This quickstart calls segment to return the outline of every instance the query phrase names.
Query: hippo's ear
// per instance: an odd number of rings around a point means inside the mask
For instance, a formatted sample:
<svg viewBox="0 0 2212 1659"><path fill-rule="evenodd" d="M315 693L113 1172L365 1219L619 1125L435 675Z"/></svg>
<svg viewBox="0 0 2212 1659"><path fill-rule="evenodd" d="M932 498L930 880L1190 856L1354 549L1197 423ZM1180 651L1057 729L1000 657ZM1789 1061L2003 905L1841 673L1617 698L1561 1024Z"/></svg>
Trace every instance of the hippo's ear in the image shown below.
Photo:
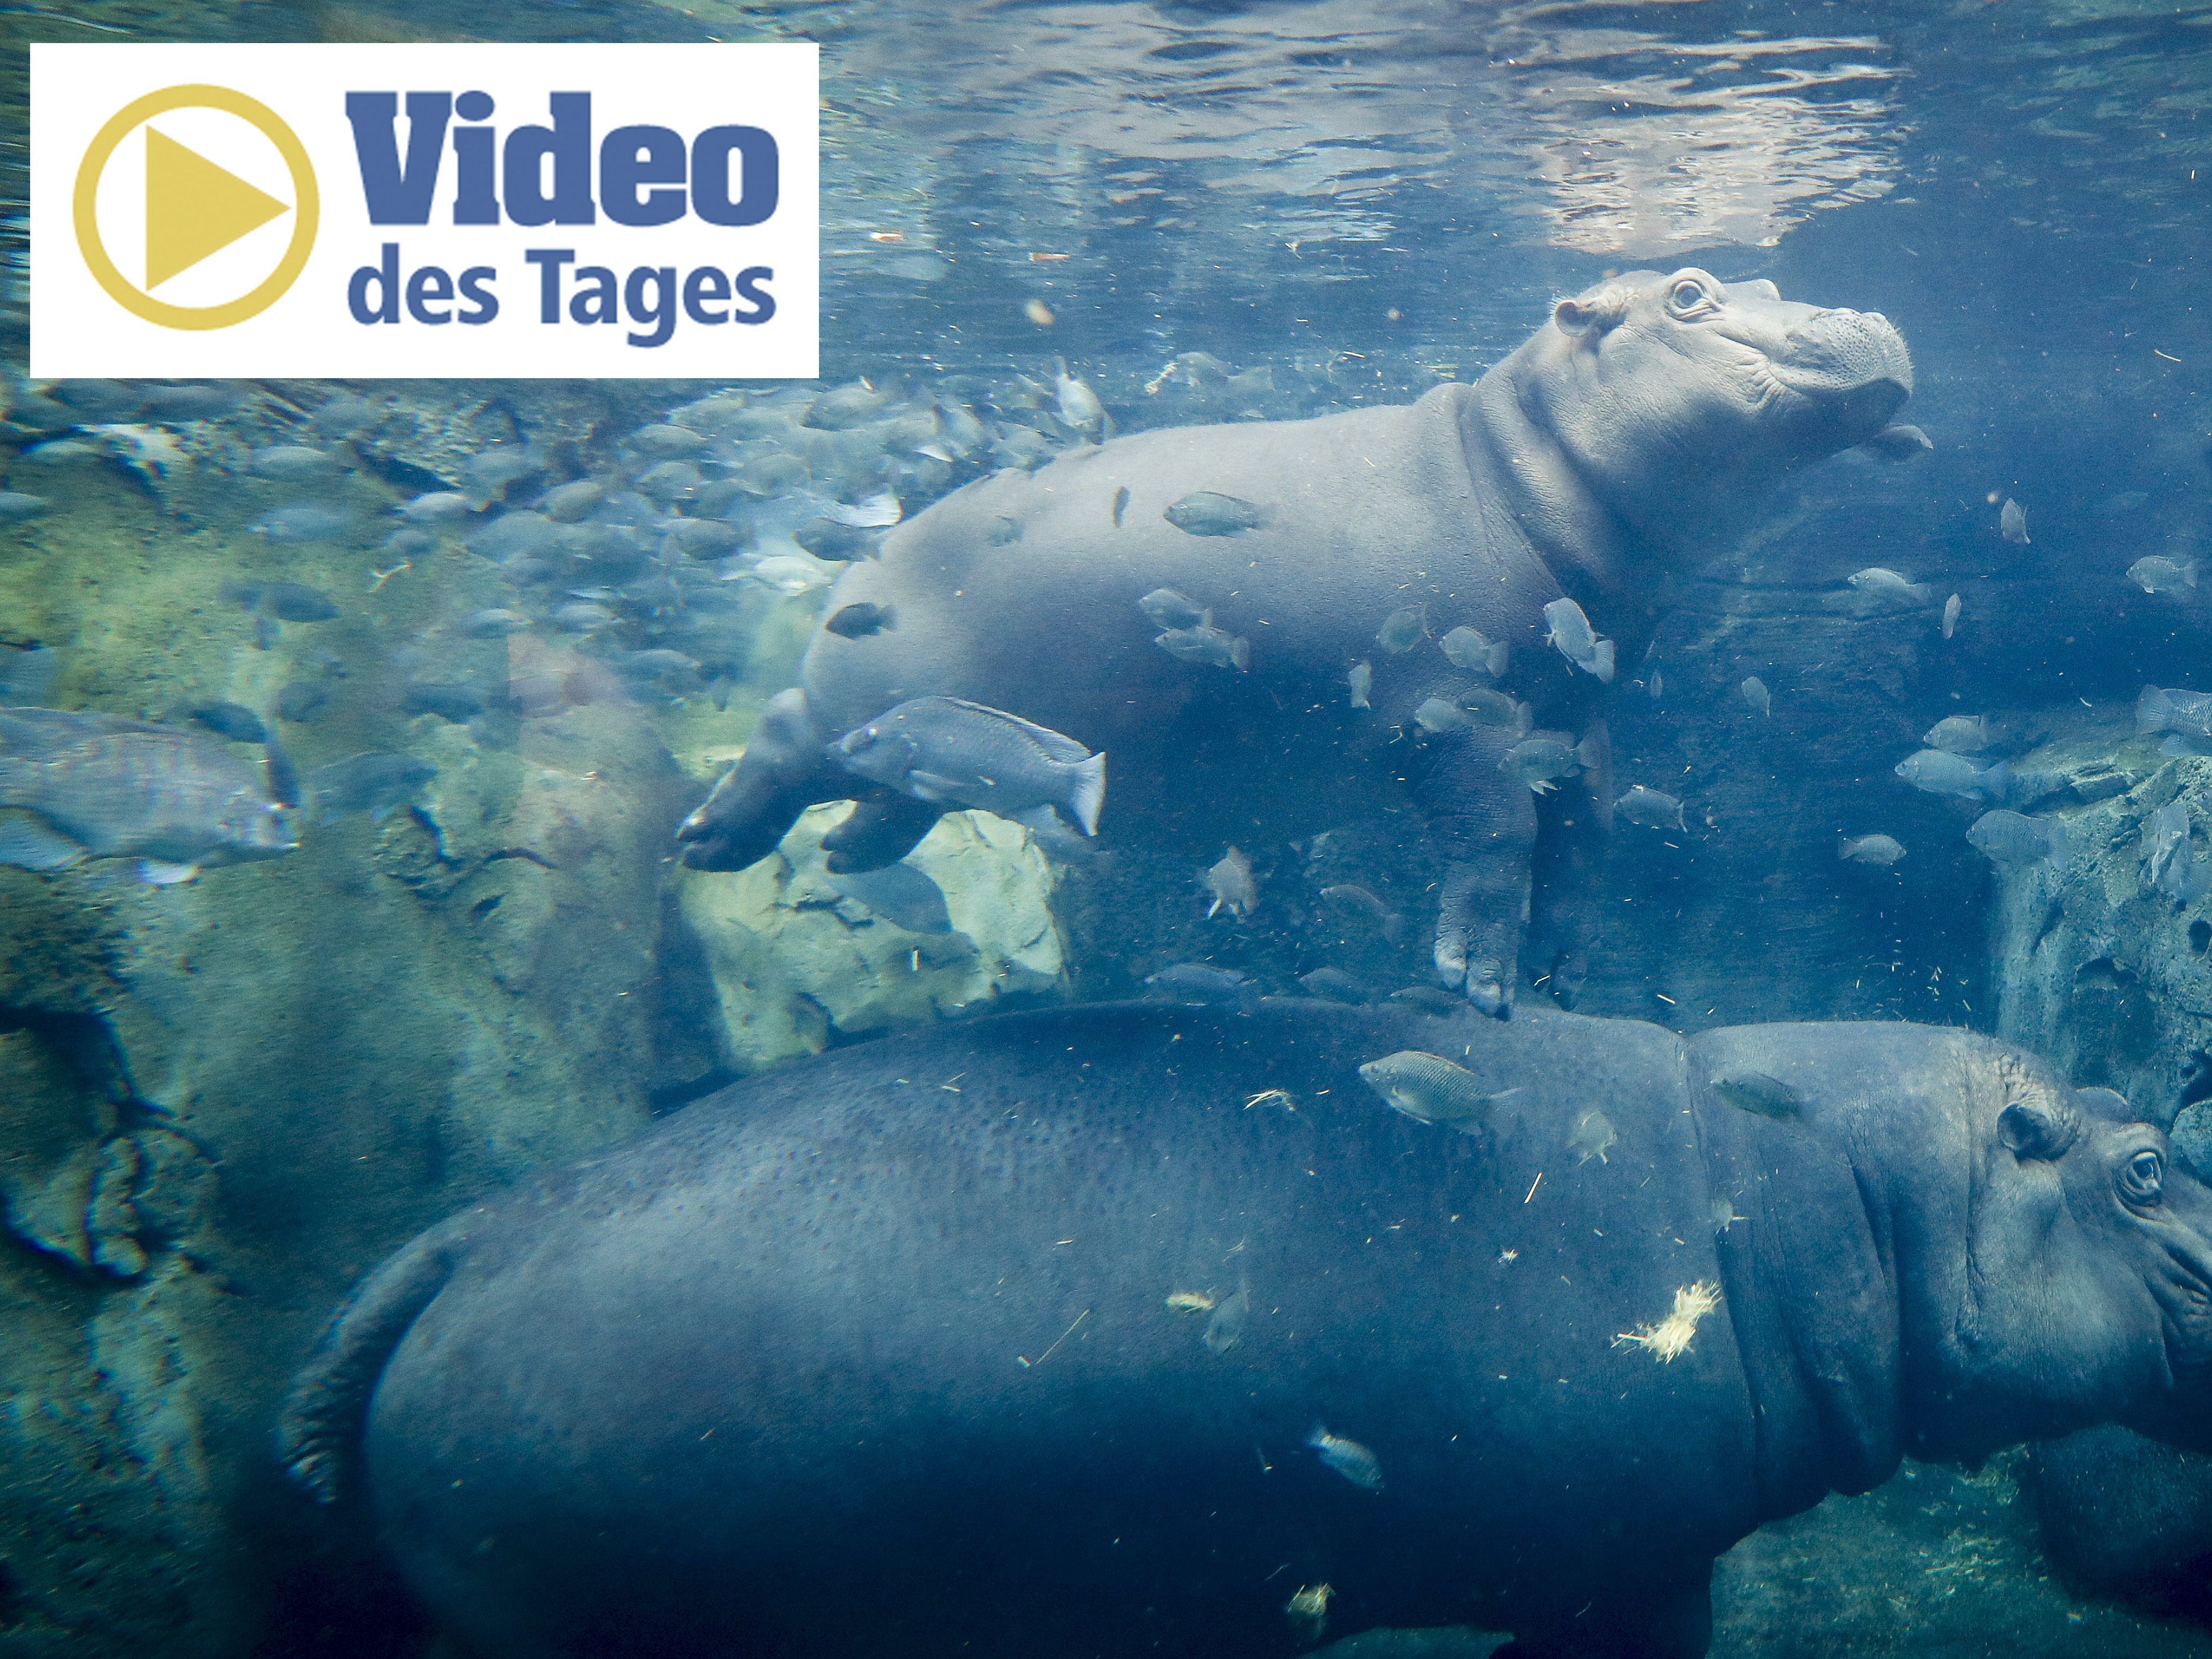
<svg viewBox="0 0 2212 1659"><path fill-rule="evenodd" d="M2002 1144L2020 1160L2055 1160L2063 1156L2081 1135L2081 1127L2077 1115L2069 1108L2056 1102L2025 1101L2008 1105L1999 1116L1998 1131Z"/></svg>
<svg viewBox="0 0 2212 1659"><path fill-rule="evenodd" d="M1563 298L1557 302L1553 315L1553 325L1570 337L1593 337L1602 334L1617 325L1626 314L1630 296L1615 285L1589 290L1579 296Z"/></svg>
<svg viewBox="0 0 2212 1659"><path fill-rule="evenodd" d="M1728 284L1730 294L1748 291L1769 301L1779 301L1781 297L1778 287L1769 279L1752 279Z"/></svg>

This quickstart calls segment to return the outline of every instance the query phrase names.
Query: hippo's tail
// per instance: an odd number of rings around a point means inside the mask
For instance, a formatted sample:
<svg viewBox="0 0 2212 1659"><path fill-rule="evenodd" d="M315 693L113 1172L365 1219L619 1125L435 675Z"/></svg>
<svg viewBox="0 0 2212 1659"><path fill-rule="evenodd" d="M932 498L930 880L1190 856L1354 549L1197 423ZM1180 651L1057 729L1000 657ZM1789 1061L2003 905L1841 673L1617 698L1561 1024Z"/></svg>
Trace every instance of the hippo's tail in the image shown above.
<svg viewBox="0 0 2212 1659"><path fill-rule="evenodd" d="M333 1503L343 1495L353 1471L371 1397L386 1361L417 1316L451 1279L465 1239L465 1216L453 1218L416 1237L370 1273L332 1316L307 1364L295 1376L276 1427L278 1456L289 1476L321 1503Z"/></svg>

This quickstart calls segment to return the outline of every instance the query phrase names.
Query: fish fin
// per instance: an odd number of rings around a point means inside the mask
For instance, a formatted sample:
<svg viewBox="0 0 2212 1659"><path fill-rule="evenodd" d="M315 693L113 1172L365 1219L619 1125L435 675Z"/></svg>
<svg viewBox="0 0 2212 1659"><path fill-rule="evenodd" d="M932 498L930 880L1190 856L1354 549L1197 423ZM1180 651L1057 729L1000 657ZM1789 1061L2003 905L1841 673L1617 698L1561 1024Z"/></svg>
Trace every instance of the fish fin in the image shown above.
<svg viewBox="0 0 2212 1659"><path fill-rule="evenodd" d="M1209 921L1221 908L1222 901L1217 897L1210 906L1206 916Z"/></svg>
<svg viewBox="0 0 2212 1659"><path fill-rule="evenodd" d="M1594 648L1595 665L1591 671L1601 682L1609 684L1614 678L1616 658L1616 644L1612 639L1601 639L1595 642Z"/></svg>
<svg viewBox="0 0 2212 1659"><path fill-rule="evenodd" d="M137 870L138 880L149 886L167 886L190 882L198 877L200 869L197 864L166 862L149 859L138 860Z"/></svg>
<svg viewBox="0 0 2212 1659"><path fill-rule="evenodd" d="M1504 641L1492 644L1487 652L1487 671L1493 679L1502 678L1507 671L1509 658L1509 647Z"/></svg>
<svg viewBox="0 0 2212 1659"><path fill-rule="evenodd" d="M2182 574L2185 585L2192 588L2197 586L2197 561L2191 559L2184 563L2181 568Z"/></svg>
<svg viewBox="0 0 2212 1659"><path fill-rule="evenodd" d="M0 824L0 863L30 870L46 872L68 867L85 859L86 850L76 842L30 819L18 819Z"/></svg>
<svg viewBox="0 0 2212 1659"><path fill-rule="evenodd" d="M909 788L917 798L930 802L958 805L966 805L959 797L961 781L950 776L919 769L910 769L907 775Z"/></svg>
<svg viewBox="0 0 2212 1659"><path fill-rule="evenodd" d="M1105 790L1105 754L1101 752L1091 756L1075 767L1075 791L1071 805L1074 817L1086 836L1095 837Z"/></svg>
<svg viewBox="0 0 2212 1659"><path fill-rule="evenodd" d="M1240 672L1249 672L1250 653L1248 639L1239 635L1233 639L1230 647L1231 659L1235 667Z"/></svg>
<svg viewBox="0 0 2212 1659"><path fill-rule="evenodd" d="M1078 741L1062 733L1028 720L1010 712L967 699L946 697L942 701L968 710L984 714L1016 726L1038 743L1054 761L1079 762L1088 757L1091 752Z"/></svg>

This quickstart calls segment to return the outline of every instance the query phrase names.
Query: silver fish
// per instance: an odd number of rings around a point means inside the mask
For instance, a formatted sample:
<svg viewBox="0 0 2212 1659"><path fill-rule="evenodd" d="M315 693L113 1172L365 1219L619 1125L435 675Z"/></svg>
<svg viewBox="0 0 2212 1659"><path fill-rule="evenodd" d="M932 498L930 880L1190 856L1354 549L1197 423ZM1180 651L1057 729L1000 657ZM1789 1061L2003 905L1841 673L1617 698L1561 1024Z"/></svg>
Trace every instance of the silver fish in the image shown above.
<svg viewBox="0 0 2212 1659"><path fill-rule="evenodd" d="M1887 835L1876 833L1862 836L1841 838L1838 846L1838 857L1844 860L1882 866L1893 865L1905 856L1906 850L1901 843Z"/></svg>
<svg viewBox="0 0 2212 1659"><path fill-rule="evenodd" d="M1137 601L1138 607L1158 627L1169 630L1194 628L1211 624L1212 611L1200 607L1176 589L1163 587L1148 592Z"/></svg>
<svg viewBox="0 0 2212 1659"><path fill-rule="evenodd" d="M1926 590L1893 570L1881 567L1868 567L1845 579L1860 598L1872 606L1885 609L1899 609L1923 602L1927 597Z"/></svg>
<svg viewBox="0 0 2212 1659"><path fill-rule="evenodd" d="M1962 609L1961 595L1954 592L1946 600L1942 613L1941 626L1941 636L1947 641L1954 637Z"/></svg>
<svg viewBox="0 0 2212 1659"><path fill-rule="evenodd" d="M1212 491L1195 491L1164 508L1163 516L1177 528L1195 537L1228 537L1257 526L1265 520L1261 509L1248 501Z"/></svg>
<svg viewBox="0 0 2212 1659"><path fill-rule="evenodd" d="M848 430L866 424L878 417L890 402L890 396L862 380L853 385L836 388L816 397L801 418L801 424L812 428L836 431Z"/></svg>
<svg viewBox="0 0 2212 1659"><path fill-rule="evenodd" d="M249 459L248 470L255 476L280 483L312 483L331 477L347 469L342 459L307 445L275 445L253 451Z"/></svg>
<svg viewBox="0 0 2212 1659"><path fill-rule="evenodd" d="M685 459L699 453L707 447L707 440L701 434L684 426L664 423L644 426L631 433L624 441L635 453L656 459Z"/></svg>
<svg viewBox="0 0 2212 1659"><path fill-rule="evenodd" d="M1066 425L1080 432L1094 434L1103 431L1107 419L1105 409L1095 392L1084 382L1070 374L1064 362L1060 366L1054 386L1059 418Z"/></svg>
<svg viewBox="0 0 2212 1659"><path fill-rule="evenodd" d="M1894 769L1895 775L1917 788L1928 793L1982 799L1993 804L2004 799L2012 784L2011 769L2002 761L1985 766L1958 755L1928 748L1909 757Z"/></svg>
<svg viewBox="0 0 2212 1659"><path fill-rule="evenodd" d="M1428 623L1425 605L1416 605L1396 609L1384 620L1376 635L1377 642L1388 653L1399 654L1413 649L1427 633Z"/></svg>
<svg viewBox="0 0 2212 1659"><path fill-rule="evenodd" d="M1219 1301L1213 1310L1201 1339L1206 1350L1217 1356L1224 1354L1238 1346L1248 1325L1250 1309L1249 1288L1241 1281L1238 1289Z"/></svg>
<svg viewBox="0 0 2212 1659"><path fill-rule="evenodd" d="M1566 1148L1577 1153L1577 1164L1586 1164L1594 1158L1602 1164L1610 1163L1607 1153L1617 1142L1619 1138L1610 1120L1601 1109L1592 1109L1581 1115L1568 1138Z"/></svg>
<svg viewBox="0 0 2212 1659"><path fill-rule="evenodd" d="M2179 564L2160 555L2141 557L2128 568L2125 574L2148 594L2197 587L2197 565L2193 559Z"/></svg>
<svg viewBox="0 0 2212 1659"><path fill-rule="evenodd" d="M1249 917L1257 904L1256 885L1249 858L1232 845L1223 858L1207 870L1205 882L1213 898L1206 915L1209 919L1225 906L1237 917Z"/></svg>
<svg viewBox="0 0 2212 1659"><path fill-rule="evenodd" d="M886 490L867 497L854 504L832 503L823 509L823 516L841 526L856 528L882 528L896 526L902 519L902 507L895 493Z"/></svg>
<svg viewBox="0 0 2212 1659"><path fill-rule="evenodd" d="M1370 696L1372 685L1372 667L1366 660L1353 664L1347 675L1351 708L1363 710L1370 708Z"/></svg>
<svg viewBox="0 0 2212 1659"><path fill-rule="evenodd" d="M2002 809L1985 812L1967 830L1967 842L1999 865L2024 866L2039 862L2063 863L2069 843L2063 827L2052 822Z"/></svg>
<svg viewBox="0 0 2212 1659"><path fill-rule="evenodd" d="M1551 629L1546 640L1571 663L1604 683L1611 683L1615 672L1615 647L1613 641L1597 635L1580 605L1570 597L1550 601L1542 610Z"/></svg>
<svg viewBox="0 0 2212 1659"><path fill-rule="evenodd" d="M1686 833L1683 802L1668 793L1637 785L1632 786L1614 802L1614 811L1632 823L1659 830L1674 830Z"/></svg>
<svg viewBox="0 0 2212 1659"><path fill-rule="evenodd" d="M1432 696L1425 699L1414 711L1414 720L1427 732L1437 733L1465 728L1470 724L1469 716L1459 706L1443 698Z"/></svg>
<svg viewBox="0 0 2212 1659"><path fill-rule="evenodd" d="M1402 1050L1359 1066L1359 1075L1392 1109L1424 1123L1449 1123L1473 1133L1498 1103L1522 1091L1517 1088L1498 1091L1485 1090L1473 1071L1440 1056L1419 1050Z"/></svg>
<svg viewBox="0 0 2212 1659"><path fill-rule="evenodd" d="M559 523L576 522L592 512L605 496L605 487L594 479L575 479L554 487L538 500L538 511L548 519Z"/></svg>
<svg viewBox="0 0 2212 1659"><path fill-rule="evenodd" d="M1559 734L1539 732L1512 746L1501 759L1498 769L1540 794L1555 788L1554 781L1597 765L1601 758L1593 739L1586 737L1580 744L1571 744Z"/></svg>
<svg viewBox="0 0 2212 1659"><path fill-rule="evenodd" d="M1448 631L1438 643L1448 659L1467 672L1482 673L1494 679L1506 673L1510 652L1505 641L1492 641L1474 628L1463 625Z"/></svg>
<svg viewBox="0 0 2212 1659"><path fill-rule="evenodd" d="M430 526L456 522L471 511L469 497L458 491L439 490L420 494L398 507L398 515L410 526Z"/></svg>
<svg viewBox="0 0 2212 1659"><path fill-rule="evenodd" d="M1999 532L2007 542L2020 545L2027 545L2030 540L2027 528L2027 518L2024 509L2012 498L2007 497L2001 507Z"/></svg>
<svg viewBox="0 0 2212 1659"><path fill-rule="evenodd" d="M2166 884L2177 857L2185 856L2191 832L2191 819L2186 803L2177 798L2153 811L2144 820L2141 840L2144 884L2154 889Z"/></svg>
<svg viewBox="0 0 2212 1659"><path fill-rule="evenodd" d="M27 815L0 823L0 861L36 870L57 870L88 859L137 858L149 881L181 880L198 866L269 859L294 850L298 844L288 813L264 792L264 774L216 737L109 715L22 708L0 710L0 805Z"/></svg>
<svg viewBox="0 0 2212 1659"><path fill-rule="evenodd" d="M1249 642L1243 636L1231 634L1208 623L1194 627L1168 630L1156 636L1154 643L1179 659L1210 666L1232 667L1240 672L1249 672Z"/></svg>
<svg viewBox="0 0 2212 1659"><path fill-rule="evenodd" d="M2141 691L2136 708L2136 724L2138 732L2178 732L2193 737L2212 738L2212 694L2197 693L2179 689L2163 689L2148 685Z"/></svg>
<svg viewBox="0 0 2212 1659"><path fill-rule="evenodd" d="M1507 693L1491 687L1478 687L1461 694L1458 705L1475 724L1524 734L1529 731L1534 715L1529 705L1519 702Z"/></svg>
<svg viewBox="0 0 2212 1659"><path fill-rule="evenodd" d="M1353 1485L1369 1492L1380 1492L1383 1486L1382 1472L1375 1454L1361 1443L1331 1433L1326 1427L1316 1424L1307 1443L1318 1455L1322 1462Z"/></svg>
<svg viewBox="0 0 2212 1659"><path fill-rule="evenodd" d="M1741 682L1739 689L1740 694L1747 704L1756 713L1763 717L1771 716L1771 695L1765 682L1756 676L1748 676Z"/></svg>
<svg viewBox="0 0 2212 1659"><path fill-rule="evenodd" d="M1954 714L1938 721L1921 739L1926 747L1954 754L1970 755L1984 752L1993 745L1996 735L1986 716Z"/></svg>
<svg viewBox="0 0 2212 1659"><path fill-rule="evenodd" d="M830 746L830 757L857 775L927 802L976 808L1011 818L1029 809L1047 805L1066 811L1088 836L1095 836L1105 787L1105 758L1065 735L984 705L954 698L928 696L909 700L848 732Z"/></svg>

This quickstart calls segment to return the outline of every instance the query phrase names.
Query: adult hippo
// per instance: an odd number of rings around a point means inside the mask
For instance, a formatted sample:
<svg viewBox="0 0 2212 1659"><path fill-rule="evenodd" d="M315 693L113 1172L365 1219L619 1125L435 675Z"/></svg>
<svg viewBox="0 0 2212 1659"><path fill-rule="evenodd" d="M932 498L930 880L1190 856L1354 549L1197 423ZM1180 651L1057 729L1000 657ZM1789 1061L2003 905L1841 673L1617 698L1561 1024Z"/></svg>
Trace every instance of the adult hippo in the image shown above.
<svg viewBox="0 0 2212 1659"><path fill-rule="evenodd" d="M1517 1654L1669 1659L1705 1651L1711 1560L1765 1520L1882 1480L1905 1455L1949 1459L2110 1418L2174 1438L2202 1432L2212 1331L2212 1199L2110 1095L2069 1091L2032 1057L1965 1030L1889 1023L1744 1026L1686 1041L1655 1026L1546 1012L1515 1021L1267 1001L1242 1010L1122 1004L1008 1016L862 1046L744 1081L618 1149L433 1228L367 1279L294 1389L281 1439L289 1468L320 1494L363 1490L407 1579L471 1655L1274 1655L1361 1626L1467 1624L1516 1632ZM1361 1063L1409 1048L1448 1057L1473 1073L1469 1133L1399 1114L1362 1082Z"/></svg>
<svg viewBox="0 0 2212 1659"><path fill-rule="evenodd" d="M1540 829L1562 872L1550 892L1572 898L1613 798L1602 739L1591 748L1596 804L1577 787L1538 797L1499 761L1528 732L1486 725L1431 733L1414 717L1431 696L1455 705L1490 682L1445 657L1439 642L1463 625L1510 647L1504 688L1530 709L1535 727L1582 735L1593 725L1599 682L1547 646L1546 605L1571 596L1626 663L1648 642L1661 578L1683 567L1717 526L1790 470L1870 440L1899 453L1924 439L1885 424L1910 394L1912 371L1902 338L1882 316L1784 301L1766 281L1730 283L1688 270L1628 273L1559 304L1542 329L1474 386L1444 385L1412 404L1304 421L1150 431L1081 451L1030 474L1005 471L956 491L888 536L880 562L858 563L837 583L796 687L770 702L743 758L678 831L693 867L739 869L768 854L808 805L854 798L856 811L827 838L833 870L871 869L902 857L944 808L857 777L827 746L908 699L938 694L1009 711L1109 756L1109 827L1215 856L1223 842L1279 842L1346 819L1346 802L1390 781L1406 786L1445 858L1434 958L1443 979L1486 1012L1507 1012L1516 987ZM1181 659L1155 642L1163 628L1137 601L1165 587L1212 614L1217 664ZM1541 963L1560 990L1579 984L1585 931L1571 906L1554 917ZM1363 662L1373 676L1366 708L1355 708L1346 673ZM1249 672L1224 659L1232 638Z"/></svg>

